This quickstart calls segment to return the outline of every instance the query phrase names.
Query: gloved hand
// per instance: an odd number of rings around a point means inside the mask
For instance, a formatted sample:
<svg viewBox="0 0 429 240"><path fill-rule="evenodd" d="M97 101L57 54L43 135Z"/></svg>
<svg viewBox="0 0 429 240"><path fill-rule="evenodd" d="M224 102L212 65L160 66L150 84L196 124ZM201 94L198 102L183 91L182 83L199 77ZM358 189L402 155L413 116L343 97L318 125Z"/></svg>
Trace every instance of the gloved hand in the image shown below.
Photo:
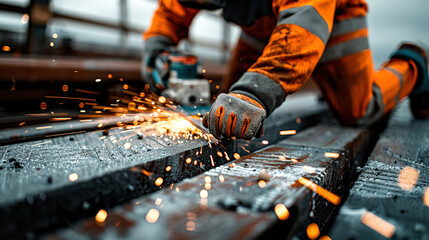
<svg viewBox="0 0 429 240"><path fill-rule="evenodd" d="M167 70L154 75L154 70L157 63L160 70L163 67L159 67L160 64L168 64L168 54L173 51L175 51L170 40L163 36L156 36L146 40L143 55L142 67L141 69L143 80L150 86L150 90L158 94L160 94L166 87L163 81L164 80L168 79L169 69L165 69ZM158 78L154 77L159 74Z"/></svg>
<svg viewBox="0 0 429 240"><path fill-rule="evenodd" d="M218 138L222 135L226 137L232 137L251 140L253 137L260 138L263 134L263 121L266 116L266 112L262 105L257 101L249 97L242 94L232 93L227 94L220 94L212 106L209 112L203 117L203 125L209 128L209 130L214 136Z"/></svg>

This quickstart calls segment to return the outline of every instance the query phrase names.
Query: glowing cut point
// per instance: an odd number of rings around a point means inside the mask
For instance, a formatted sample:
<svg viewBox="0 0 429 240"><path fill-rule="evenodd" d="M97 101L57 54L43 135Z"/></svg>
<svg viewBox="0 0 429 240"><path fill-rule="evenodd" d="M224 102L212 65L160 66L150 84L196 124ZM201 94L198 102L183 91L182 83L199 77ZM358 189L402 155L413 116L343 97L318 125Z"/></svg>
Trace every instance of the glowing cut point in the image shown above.
<svg viewBox="0 0 429 240"><path fill-rule="evenodd" d="M72 183L73 182L77 180L78 180L78 174L77 173L73 173L69 175L69 179Z"/></svg>
<svg viewBox="0 0 429 240"><path fill-rule="evenodd" d="M156 209L150 209L146 216L146 218L145 218L147 222L152 223L158 222L157 221L159 217L159 211Z"/></svg>
<svg viewBox="0 0 429 240"><path fill-rule="evenodd" d="M327 152L323 155L326 157L333 158L335 159L339 157L341 155L338 153Z"/></svg>
<svg viewBox="0 0 429 240"><path fill-rule="evenodd" d="M105 222L106 219L108 214L107 213L104 209L100 209L102 210L98 210L100 211L96 214L95 219L97 222L101 223Z"/></svg>
<svg viewBox="0 0 429 240"><path fill-rule="evenodd" d="M208 196L208 191L204 189L200 191L200 196L202 199L206 199Z"/></svg>
<svg viewBox="0 0 429 240"><path fill-rule="evenodd" d="M281 135L295 135L296 134L296 130L283 130L278 133Z"/></svg>
<svg viewBox="0 0 429 240"><path fill-rule="evenodd" d="M280 203L275 206L274 210L277 216L280 220L284 220L288 219L289 215L289 212L285 205Z"/></svg>
<svg viewBox="0 0 429 240"><path fill-rule="evenodd" d="M419 172L415 169L411 167L407 166L401 170L399 175L398 178L398 184L403 190L410 191L413 189L418 180L419 176Z"/></svg>
<svg viewBox="0 0 429 240"><path fill-rule="evenodd" d="M315 239L320 235L320 231L318 225L316 223L312 223L308 225L306 231L307 231L307 235L309 239Z"/></svg>
<svg viewBox="0 0 429 240"><path fill-rule="evenodd" d="M392 224L377 216L370 212L366 211L361 217L361 222L371 228L375 231L387 238L391 238L394 235L395 231L395 226Z"/></svg>

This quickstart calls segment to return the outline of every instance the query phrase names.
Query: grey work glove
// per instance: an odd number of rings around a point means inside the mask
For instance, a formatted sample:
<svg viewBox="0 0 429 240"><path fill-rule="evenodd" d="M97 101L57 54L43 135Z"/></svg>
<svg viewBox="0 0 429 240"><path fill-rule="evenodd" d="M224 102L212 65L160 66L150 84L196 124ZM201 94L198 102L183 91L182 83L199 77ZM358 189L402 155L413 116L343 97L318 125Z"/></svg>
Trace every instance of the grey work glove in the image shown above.
<svg viewBox="0 0 429 240"><path fill-rule="evenodd" d="M153 74L156 62L163 62L156 59L163 59L167 57L169 51L172 51L173 44L167 37L163 36L154 36L146 40L143 52L143 56L141 72L144 81L150 86L150 90L156 93L156 94L160 94L165 88L165 86L162 80L168 79L167 73L161 73L158 80L155 79Z"/></svg>
<svg viewBox="0 0 429 240"><path fill-rule="evenodd" d="M262 105L257 101L249 97L242 94L232 93L227 94L220 94L212 106L209 112L203 117L203 125L209 128L209 130L214 136L218 138L221 136L250 140L254 137L258 138L263 135L263 122L266 116L266 112Z"/></svg>

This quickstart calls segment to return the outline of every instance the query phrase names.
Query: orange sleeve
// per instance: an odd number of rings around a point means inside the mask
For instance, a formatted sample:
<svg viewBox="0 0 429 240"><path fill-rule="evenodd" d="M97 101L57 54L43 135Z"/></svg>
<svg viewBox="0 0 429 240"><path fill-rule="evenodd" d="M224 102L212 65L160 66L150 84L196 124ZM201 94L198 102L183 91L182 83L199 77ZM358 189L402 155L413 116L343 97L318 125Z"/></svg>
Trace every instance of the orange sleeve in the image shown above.
<svg viewBox="0 0 429 240"><path fill-rule="evenodd" d="M144 38L145 40L151 37L156 36L164 36L171 40L174 45L177 45L180 40L188 37L189 27L193 19L199 10L185 7L180 4L177 0L160 0L158 9L156 10L152 19L152 23L148 29L144 34Z"/></svg>
<svg viewBox="0 0 429 240"><path fill-rule="evenodd" d="M258 59L248 70L248 72L257 73L275 81L287 95L296 91L307 81L323 53L333 25L336 4L336 0L304 0L292 1L273 0L273 9L278 18L277 25L271 35L269 41L262 54Z"/></svg>

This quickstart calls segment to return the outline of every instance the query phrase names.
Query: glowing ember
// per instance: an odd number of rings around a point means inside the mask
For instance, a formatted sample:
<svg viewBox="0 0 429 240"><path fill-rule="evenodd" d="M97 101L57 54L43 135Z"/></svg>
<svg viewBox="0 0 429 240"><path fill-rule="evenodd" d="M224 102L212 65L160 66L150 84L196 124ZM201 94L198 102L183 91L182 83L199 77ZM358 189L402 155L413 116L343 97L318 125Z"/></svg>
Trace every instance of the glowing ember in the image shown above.
<svg viewBox="0 0 429 240"><path fill-rule="evenodd" d="M98 210L100 211L96 214L95 219L97 222L101 223L105 222L106 219L108 214L107 213L105 210L101 209L102 210Z"/></svg>
<svg viewBox="0 0 429 240"><path fill-rule="evenodd" d="M229 161L230 161L230 158L226 152L224 152L226 160Z"/></svg>
<svg viewBox="0 0 429 240"><path fill-rule="evenodd" d="M211 188L211 183L206 183L205 185L205 189L210 190Z"/></svg>
<svg viewBox="0 0 429 240"><path fill-rule="evenodd" d="M188 221L186 224L186 230L189 231L194 231L196 226L195 222L191 221Z"/></svg>
<svg viewBox="0 0 429 240"><path fill-rule="evenodd" d="M305 165L303 166L302 167L302 168L305 172L310 173L315 173L316 171L313 167Z"/></svg>
<svg viewBox="0 0 429 240"><path fill-rule="evenodd" d="M205 176L205 182L207 183L211 183L211 177L209 176Z"/></svg>
<svg viewBox="0 0 429 240"><path fill-rule="evenodd" d="M158 186L162 185L163 181L163 178L160 177L155 180L155 185Z"/></svg>
<svg viewBox="0 0 429 240"><path fill-rule="evenodd" d="M298 160L293 158L289 159L294 163L298 163Z"/></svg>
<svg viewBox="0 0 429 240"><path fill-rule="evenodd" d="M123 87L123 89L127 90L129 87L127 84L124 84Z"/></svg>
<svg viewBox="0 0 429 240"><path fill-rule="evenodd" d="M261 188L265 188L266 186L266 181L262 180L259 180L258 182L258 186Z"/></svg>
<svg viewBox="0 0 429 240"><path fill-rule="evenodd" d="M193 161L192 160L191 158L187 158L186 161L187 164L189 164Z"/></svg>
<svg viewBox="0 0 429 240"><path fill-rule="evenodd" d="M168 172L173 168L171 166L167 166L165 170Z"/></svg>
<svg viewBox="0 0 429 240"><path fill-rule="evenodd" d="M307 235L309 239L315 239L319 236L320 232L318 225L316 223L312 223L308 225L306 231L307 231Z"/></svg>
<svg viewBox="0 0 429 240"><path fill-rule="evenodd" d="M82 102L79 103L79 108L84 108L85 104Z"/></svg>
<svg viewBox="0 0 429 240"><path fill-rule="evenodd" d="M98 124L98 128L100 128L104 126L102 125L104 124L100 123Z"/></svg>
<svg viewBox="0 0 429 240"><path fill-rule="evenodd" d="M285 205L280 203L275 206L274 210L277 216L280 220L284 220L288 219L289 215L289 212Z"/></svg>
<svg viewBox="0 0 429 240"><path fill-rule="evenodd" d="M223 156L222 152L218 151L217 150L217 154L221 159Z"/></svg>
<svg viewBox="0 0 429 240"><path fill-rule="evenodd" d="M40 107L43 111L44 110L47 108L47 104L44 102L43 101L40 105Z"/></svg>
<svg viewBox="0 0 429 240"><path fill-rule="evenodd" d="M69 88L68 89L68 85L64 84L62 87L62 91L65 92L67 92Z"/></svg>
<svg viewBox="0 0 429 240"><path fill-rule="evenodd" d="M296 130L283 130L278 133L281 135L292 135L296 134Z"/></svg>
<svg viewBox="0 0 429 240"><path fill-rule="evenodd" d="M236 166L235 163L230 163L228 166L228 167L233 168Z"/></svg>
<svg viewBox="0 0 429 240"><path fill-rule="evenodd" d="M69 175L69 179L72 183L73 182L77 180L78 180L78 174L77 173L73 173Z"/></svg>
<svg viewBox="0 0 429 240"><path fill-rule="evenodd" d="M323 188L309 180L305 178L302 177L297 181L311 190L315 192L330 202L335 205L337 205L340 203L341 199L340 197L333 193Z"/></svg>
<svg viewBox="0 0 429 240"><path fill-rule="evenodd" d="M97 78L99 79L95 79L95 82L101 82L101 79Z"/></svg>
<svg viewBox="0 0 429 240"><path fill-rule="evenodd" d="M270 143L268 142L270 141L264 140L263 139L262 144L266 145Z"/></svg>
<svg viewBox="0 0 429 240"><path fill-rule="evenodd" d="M333 158L335 159L339 157L341 155L338 153L327 152L323 155L326 157Z"/></svg>
<svg viewBox="0 0 429 240"><path fill-rule="evenodd" d="M155 201L156 206L157 205L160 205L162 201L162 199L161 198L157 198Z"/></svg>
<svg viewBox="0 0 429 240"><path fill-rule="evenodd" d="M164 104L167 100L164 96L160 96L158 100L159 100L160 103Z"/></svg>
<svg viewBox="0 0 429 240"><path fill-rule="evenodd" d="M212 155L208 156L210 157L211 164L214 168L215 166L214 160L212 156Z"/></svg>
<svg viewBox="0 0 429 240"><path fill-rule="evenodd" d="M241 156L237 153L234 153L233 156L235 159L240 159Z"/></svg>
<svg viewBox="0 0 429 240"><path fill-rule="evenodd" d="M370 212L366 211L361 217L361 222L371 228L375 231L387 238L391 238L394 235L395 231L395 226L392 224L377 216Z"/></svg>
<svg viewBox="0 0 429 240"><path fill-rule="evenodd" d="M279 156L279 160L285 161L286 160L287 160L285 156Z"/></svg>
<svg viewBox="0 0 429 240"><path fill-rule="evenodd" d="M106 76L110 79L113 77L112 74L109 74Z"/></svg>
<svg viewBox="0 0 429 240"><path fill-rule="evenodd" d="M224 182L224 176L223 175L219 175L219 178L220 182ZM429 205L428 204L428 206L429 206Z"/></svg>
<svg viewBox="0 0 429 240"><path fill-rule="evenodd" d="M146 221L150 223L154 223L158 220L159 216L159 211L156 209L150 209L146 216Z"/></svg>
<svg viewBox="0 0 429 240"><path fill-rule="evenodd" d="M54 42L50 42L50 47L54 47Z"/></svg>
<svg viewBox="0 0 429 240"><path fill-rule="evenodd" d="M52 38L57 39L58 38L58 34L57 33L53 33L52 36Z"/></svg>
<svg viewBox="0 0 429 240"><path fill-rule="evenodd" d="M27 24L29 20L29 15L26 13L22 15L21 19L21 23L23 24Z"/></svg>
<svg viewBox="0 0 429 240"><path fill-rule="evenodd" d="M411 191L414 187L418 180L419 176L419 172L415 169L411 167L407 166L401 170L399 175L398 178L398 185L403 189L407 191Z"/></svg>
<svg viewBox="0 0 429 240"><path fill-rule="evenodd" d="M332 240L329 236L325 235L321 237L320 236L319 240Z"/></svg>
<svg viewBox="0 0 429 240"><path fill-rule="evenodd" d="M200 191L200 197L204 199L206 199L208 196L208 191L204 189Z"/></svg>
<svg viewBox="0 0 429 240"><path fill-rule="evenodd" d="M423 199L424 204L429 207L429 187L427 187L424 194Z"/></svg>
<svg viewBox="0 0 429 240"><path fill-rule="evenodd" d="M126 149L130 149L131 147L131 143L128 142L124 144L124 148Z"/></svg>

